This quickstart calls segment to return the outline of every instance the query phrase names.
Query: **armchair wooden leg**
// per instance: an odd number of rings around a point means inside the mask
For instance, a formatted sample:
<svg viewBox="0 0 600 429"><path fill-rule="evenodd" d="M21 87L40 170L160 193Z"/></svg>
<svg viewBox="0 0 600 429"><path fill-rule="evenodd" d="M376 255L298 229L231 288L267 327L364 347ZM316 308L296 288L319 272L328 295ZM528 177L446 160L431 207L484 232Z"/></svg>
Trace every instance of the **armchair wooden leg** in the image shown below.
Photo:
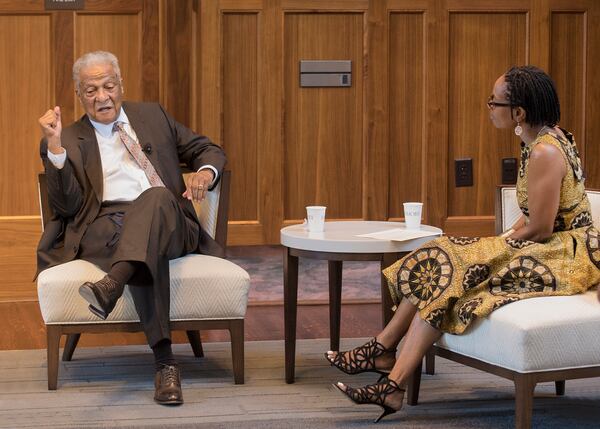
<svg viewBox="0 0 600 429"><path fill-rule="evenodd" d="M515 429L530 429L531 425L533 398L534 391L536 383L534 378L529 374L517 374L514 380L515 388Z"/></svg>
<svg viewBox="0 0 600 429"><path fill-rule="evenodd" d="M199 358L204 356L202 344L201 342L200 331L188 330L186 333L194 354L194 356Z"/></svg>
<svg viewBox="0 0 600 429"><path fill-rule="evenodd" d="M234 379L235 384L244 384L244 320L242 319L231 320L229 329L230 333Z"/></svg>
<svg viewBox="0 0 600 429"><path fill-rule="evenodd" d="M434 375L435 373L435 357L436 355L435 350L432 346L428 351L425 356L425 370L426 374L430 375Z"/></svg>
<svg viewBox="0 0 600 429"><path fill-rule="evenodd" d="M422 367L422 361L417 367L413 373L408 383L407 390L407 404L412 406L417 405L418 401L420 386Z"/></svg>
<svg viewBox="0 0 600 429"><path fill-rule="evenodd" d="M557 396L562 396L565 394L565 390L566 384L565 380L558 380L560 381L555 381L555 385L556 393Z"/></svg>
<svg viewBox="0 0 600 429"><path fill-rule="evenodd" d="M330 324L330 350L338 351L340 342L341 303L342 291L342 277L343 261L328 261L329 285Z"/></svg>
<svg viewBox="0 0 600 429"><path fill-rule="evenodd" d="M59 351L61 332L60 326L46 325L47 333L47 366L48 390L56 390L57 388L59 357Z"/></svg>
<svg viewBox="0 0 600 429"><path fill-rule="evenodd" d="M81 335L79 332L75 334L68 334L67 338L63 352L62 361L71 361L72 357L77 345Z"/></svg>

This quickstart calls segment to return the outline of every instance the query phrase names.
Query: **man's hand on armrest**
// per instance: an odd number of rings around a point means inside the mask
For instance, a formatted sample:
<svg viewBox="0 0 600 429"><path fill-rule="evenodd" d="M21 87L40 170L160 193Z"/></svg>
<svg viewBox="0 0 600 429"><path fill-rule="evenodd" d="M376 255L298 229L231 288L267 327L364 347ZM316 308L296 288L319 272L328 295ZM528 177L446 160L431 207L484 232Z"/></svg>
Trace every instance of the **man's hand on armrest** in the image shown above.
<svg viewBox="0 0 600 429"><path fill-rule="evenodd" d="M186 191L181 195L185 198L198 202L203 201L215 177L215 173L210 169L207 168L188 175L186 183Z"/></svg>

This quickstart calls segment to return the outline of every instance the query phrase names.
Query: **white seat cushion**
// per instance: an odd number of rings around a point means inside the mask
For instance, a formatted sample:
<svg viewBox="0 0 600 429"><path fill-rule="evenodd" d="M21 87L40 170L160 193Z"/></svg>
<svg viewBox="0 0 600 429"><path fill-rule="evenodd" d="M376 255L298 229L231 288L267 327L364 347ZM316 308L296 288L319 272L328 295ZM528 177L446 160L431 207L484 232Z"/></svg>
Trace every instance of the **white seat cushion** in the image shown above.
<svg viewBox="0 0 600 429"><path fill-rule="evenodd" d="M597 299L595 290L584 294L571 296L560 296L533 298L508 304L492 312L488 317L475 321L465 334L461 335L444 334L436 344L442 348L522 373L576 368L600 365L600 304Z"/></svg>
<svg viewBox="0 0 600 429"><path fill-rule="evenodd" d="M192 254L170 261L171 291L170 316L172 321L184 320L235 319L243 319L246 312L249 284L249 277L246 271L232 262L223 259L205 255ZM70 262L44 270L38 277L38 297L43 318L46 324L126 322L139 321L128 286L107 321L103 321L92 315L88 309L88 305L78 293L78 288L86 281L97 281L106 274L96 266L84 260L75 260Z"/></svg>

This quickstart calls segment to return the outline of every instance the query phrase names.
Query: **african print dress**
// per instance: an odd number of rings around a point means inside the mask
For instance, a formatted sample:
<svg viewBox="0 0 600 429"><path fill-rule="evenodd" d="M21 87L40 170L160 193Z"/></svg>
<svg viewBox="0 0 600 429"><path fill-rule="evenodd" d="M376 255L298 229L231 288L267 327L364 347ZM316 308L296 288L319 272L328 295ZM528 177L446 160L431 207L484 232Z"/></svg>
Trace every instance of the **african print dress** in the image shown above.
<svg viewBox="0 0 600 429"><path fill-rule="evenodd" d="M599 233L592 224L589 202L586 195L580 159L571 134L564 131L567 140L550 129L527 145L522 143L519 175L517 183L517 200L522 213L528 217L527 181L529 156L533 147L540 142L550 143L563 152L567 165L567 173L561 184L559 208L551 238L543 243L499 237L470 238L442 237L429 242L398 261L383 271L388 281L392 298L397 305L403 297L417 306L420 316L434 327L448 333L461 334L476 317L484 317L501 306L521 299L553 295L571 295L581 293L600 281L600 262Z"/></svg>

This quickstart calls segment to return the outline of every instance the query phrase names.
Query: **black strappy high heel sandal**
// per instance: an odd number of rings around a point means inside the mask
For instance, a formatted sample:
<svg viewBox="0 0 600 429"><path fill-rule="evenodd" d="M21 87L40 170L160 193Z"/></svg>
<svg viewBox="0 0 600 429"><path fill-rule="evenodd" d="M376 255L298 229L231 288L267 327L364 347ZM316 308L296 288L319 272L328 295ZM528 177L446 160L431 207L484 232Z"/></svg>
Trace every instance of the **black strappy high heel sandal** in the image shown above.
<svg viewBox="0 0 600 429"><path fill-rule="evenodd" d="M374 338L367 343L348 352L339 352L331 359L326 352L324 357L329 361L331 365L336 367L345 373L351 375L366 372L374 372L380 374L379 382L383 379L388 376L391 369L380 369L375 367L375 359L389 353L395 355L397 349L387 349Z"/></svg>
<svg viewBox="0 0 600 429"><path fill-rule="evenodd" d="M383 410L382 414L374 420L374 424L378 422L385 416L395 413L400 410L402 406L402 401L399 409L395 409L384 403L387 396L397 392L401 392L403 402L405 389L400 387L395 381L387 379L385 382L369 385L362 388L355 389L346 385L346 390L342 389L339 384L332 384L349 399L356 404L372 404L379 405Z"/></svg>

